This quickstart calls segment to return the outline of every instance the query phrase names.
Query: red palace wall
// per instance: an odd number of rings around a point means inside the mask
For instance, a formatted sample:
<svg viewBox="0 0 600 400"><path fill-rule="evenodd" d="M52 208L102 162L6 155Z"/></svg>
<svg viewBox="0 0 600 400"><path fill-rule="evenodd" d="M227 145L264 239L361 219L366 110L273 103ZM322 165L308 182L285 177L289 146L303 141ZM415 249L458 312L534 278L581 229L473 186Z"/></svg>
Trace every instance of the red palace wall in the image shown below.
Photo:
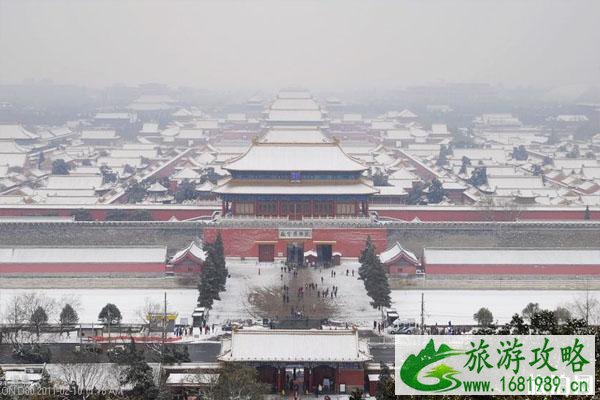
<svg viewBox="0 0 600 400"><path fill-rule="evenodd" d="M402 262L391 263L393 264L386 265L388 273L391 275L415 275L417 270L415 266L407 262L401 261Z"/></svg>
<svg viewBox="0 0 600 400"><path fill-rule="evenodd" d="M360 388L362 390L364 386L365 377L364 376L364 369L340 369L339 372L340 379L339 383L345 384L348 392L348 389ZM339 385L336 383L337 388L339 389Z"/></svg>
<svg viewBox="0 0 600 400"><path fill-rule="evenodd" d="M455 265L427 264L425 268L426 275L476 275L480 274L485 275L600 275L600 265L479 265L475 264L471 265Z"/></svg>
<svg viewBox="0 0 600 400"><path fill-rule="evenodd" d="M317 244L332 244L332 252L340 252L343 257L359 257L360 253L364 247L367 237L371 236L377 249L382 252L387 246L387 232L386 228L324 229L312 229L312 239L279 239L279 231L275 228L206 228L203 232L203 239L210 242L215 240L218 231L220 231L223 239L226 257L258 257L258 244L275 244L275 257L286 257L287 243L304 243L304 251L315 250Z"/></svg>
<svg viewBox="0 0 600 400"><path fill-rule="evenodd" d="M168 270L175 273L200 273L202 270L202 265L196 261L186 259L178 263L169 265Z"/></svg>
<svg viewBox="0 0 600 400"><path fill-rule="evenodd" d="M165 264L161 263L31 263L21 263L17 264L11 263L0 264L0 273L17 273L21 274L26 273L93 273L164 273L165 269Z"/></svg>

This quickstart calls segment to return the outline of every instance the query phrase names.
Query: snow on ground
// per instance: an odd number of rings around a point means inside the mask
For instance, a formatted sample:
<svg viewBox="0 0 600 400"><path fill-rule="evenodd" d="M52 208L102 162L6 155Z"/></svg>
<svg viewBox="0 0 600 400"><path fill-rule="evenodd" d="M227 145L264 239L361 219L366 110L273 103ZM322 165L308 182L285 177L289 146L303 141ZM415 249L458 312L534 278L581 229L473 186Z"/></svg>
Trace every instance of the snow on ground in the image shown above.
<svg viewBox="0 0 600 400"><path fill-rule="evenodd" d="M518 313L530 302L538 302L542 308L551 308L573 302L586 294L582 291L567 291L461 290L394 290L392 294L392 302L402 318L420 319L421 293L425 293L425 305L426 323L444 325L448 322L469 324L473 322L472 316L481 307L489 308L499 323L507 322L514 313ZM123 322L142 323L141 312L146 302L162 303L164 294L167 294L168 309L177 311L180 318L187 318L191 323L191 314L196 305L197 289L36 289L36 293L56 299L58 309L49 320L56 321L60 309L67 301L74 305L82 322L95 323L102 307L109 302L116 304L122 312ZM211 323L220 324L226 321L253 318L247 313L246 297L251 288L280 285L281 263L270 263L238 262L227 262L231 277L227 283L227 291L221 294L222 300L215 302L210 317ZM336 278L330 276L331 269L312 270L314 281L319 283L322 275L325 287L335 285L339 287L337 300L340 313L335 319L366 326L372 326L372 321L380 316L379 312L371 308L362 281L357 279L358 263L345 263L334 268ZM0 308L3 315L11 298L16 294L34 291L30 289L1 289L0 294ZM355 277L345 275L346 269L355 270ZM591 294L600 300L600 291L595 291Z"/></svg>

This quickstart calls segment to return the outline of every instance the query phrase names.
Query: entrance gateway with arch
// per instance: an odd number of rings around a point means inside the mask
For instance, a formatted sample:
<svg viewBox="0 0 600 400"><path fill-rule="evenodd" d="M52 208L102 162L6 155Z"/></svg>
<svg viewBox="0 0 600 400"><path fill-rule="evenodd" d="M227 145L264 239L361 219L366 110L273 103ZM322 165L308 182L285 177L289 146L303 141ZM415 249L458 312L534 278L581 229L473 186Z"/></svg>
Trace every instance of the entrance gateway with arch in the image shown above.
<svg viewBox="0 0 600 400"><path fill-rule="evenodd" d="M359 339L357 329L347 330L240 330L232 332L231 338L223 341L221 352L217 359L223 362L241 363L256 368L261 381L269 386L276 393L296 391L299 393L314 393L320 385L322 393L348 393L355 389L363 390L368 382L366 371L366 365L372 358L366 341Z"/></svg>
<svg viewBox="0 0 600 400"><path fill-rule="evenodd" d="M334 254L333 249L334 241L325 242L321 241L312 241L312 229L308 228L278 228L278 239L285 243L285 260L288 265L299 266L307 264L312 265L330 265L337 264L334 260L334 255L339 255L336 260L339 264L339 259L340 253ZM258 262L273 262L275 259L275 243L268 242L258 244ZM281 252L277 258L282 258ZM314 250L310 247L312 243Z"/></svg>
<svg viewBox="0 0 600 400"><path fill-rule="evenodd" d="M298 264L304 261L308 263L330 262L334 265L341 259L357 259L364 248L367 238L371 238L377 249L387 249L387 230L385 226L371 223L356 227L338 226L333 222L329 227L283 227L277 226L276 222L262 221L259 223L248 222L244 224L219 224L204 228L202 233L203 239L209 242L214 241L219 232L223 238L225 257L238 257L248 260L256 260L260 262L287 261Z"/></svg>

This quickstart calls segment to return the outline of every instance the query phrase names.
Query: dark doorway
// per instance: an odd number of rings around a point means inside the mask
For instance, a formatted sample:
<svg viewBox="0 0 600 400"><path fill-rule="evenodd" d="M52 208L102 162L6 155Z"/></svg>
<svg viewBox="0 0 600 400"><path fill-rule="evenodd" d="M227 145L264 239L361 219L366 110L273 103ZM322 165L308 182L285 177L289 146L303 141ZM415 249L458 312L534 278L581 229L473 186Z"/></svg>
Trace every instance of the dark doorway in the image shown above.
<svg viewBox="0 0 600 400"><path fill-rule="evenodd" d="M332 261L332 245L328 244L322 244L316 246L317 254L317 263L320 265L327 265L327 266L331 265Z"/></svg>
<svg viewBox="0 0 600 400"><path fill-rule="evenodd" d="M304 261L304 249L303 244L294 243L290 243L287 247L287 261L288 265L299 266L303 265Z"/></svg>
<svg viewBox="0 0 600 400"><path fill-rule="evenodd" d="M272 244L260 244L258 248L259 252L258 256L259 262L274 262L275 248L276 247Z"/></svg>

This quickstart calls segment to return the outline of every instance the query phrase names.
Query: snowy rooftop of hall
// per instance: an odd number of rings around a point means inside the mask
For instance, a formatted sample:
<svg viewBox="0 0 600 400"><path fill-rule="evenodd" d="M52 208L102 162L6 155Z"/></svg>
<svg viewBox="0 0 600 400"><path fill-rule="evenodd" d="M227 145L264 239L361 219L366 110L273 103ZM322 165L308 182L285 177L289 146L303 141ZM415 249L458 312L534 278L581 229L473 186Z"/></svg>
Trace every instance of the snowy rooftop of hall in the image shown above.
<svg viewBox="0 0 600 400"><path fill-rule="evenodd" d="M79 263L83 262L94 263L160 263L165 262L166 258L167 250L166 246L144 246L116 247L4 247L0 248L0 264L5 263Z"/></svg>
<svg viewBox="0 0 600 400"><path fill-rule="evenodd" d="M264 182L249 181L244 180L228 179L213 190L214 193L223 194L251 194L274 195L278 194L295 195L367 195L379 192L367 183L361 180L346 182L344 181L340 182L328 181L324 183L313 181L305 181L297 183L281 180L271 180Z"/></svg>
<svg viewBox="0 0 600 400"><path fill-rule="evenodd" d="M242 171L335 171L355 172L367 170L367 166L346 154L340 147L337 142L327 143L260 143L254 142L247 152L225 164L223 168L227 170Z"/></svg>
<svg viewBox="0 0 600 400"><path fill-rule="evenodd" d="M195 242L191 242L188 246L182 249L175 254L172 258L170 262L172 263L176 263L180 261L185 258L188 254L192 256L198 260L204 261L206 258L206 253L203 249L201 244L196 244Z"/></svg>
<svg viewBox="0 0 600 400"><path fill-rule="evenodd" d="M292 122L319 122L323 121L323 116L321 111L317 110L271 110L268 115L267 120L269 121Z"/></svg>
<svg viewBox="0 0 600 400"><path fill-rule="evenodd" d="M385 264L388 263L393 262L397 260L402 256L404 256L414 264L421 264L415 254L405 249L401 246L399 242L395 242L395 244L381 253L379 255L380 261Z"/></svg>
<svg viewBox="0 0 600 400"><path fill-rule="evenodd" d="M358 331L352 330L247 330L232 331L231 339L223 342L221 352L218 358L223 361L273 361L306 362L314 361L327 362L363 362L372 359L366 343L361 341L358 336Z"/></svg>
<svg viewBox="0 0 600 400"><path fill-rule="evenodd" d="M271 129L260 139L260 142L267 143L317 143L328 142L328 140L321 131L313 129Z"/></svg>
<svg viewBox="0 0 600 400"><path fill-rule="evenodd" d="M292 89L288 90L283 90L278 93L277 98L282 99L308 99L312 98L312 96L310 92L303 90Z"/></svg>
<svg viewBox="0 0 600 400"><path fill-rule="evenodd" d="M17 139L15 140L26 139L33 139L37 138L37 135L29 131L20 125L4 125L0 124L0 139L5 140L12 140Z"/></svg>
<svg viewBox="0 0 600 400"><path fill-rule="evenodd" d="M275 100L271 106L271 110L319 110L319 105L312 99L282 99L280 98Z"/></svg>
<svg viewBox="0 0 600 400"><path fill-rule="evenodd" d="M534 265L538 264L565 265L600 265L600 249L580 249L532 248L464 248L460 249L454 248L425 248L423 251L423 259L425 264L467 265L472 264L503 265Z"/></svg>

